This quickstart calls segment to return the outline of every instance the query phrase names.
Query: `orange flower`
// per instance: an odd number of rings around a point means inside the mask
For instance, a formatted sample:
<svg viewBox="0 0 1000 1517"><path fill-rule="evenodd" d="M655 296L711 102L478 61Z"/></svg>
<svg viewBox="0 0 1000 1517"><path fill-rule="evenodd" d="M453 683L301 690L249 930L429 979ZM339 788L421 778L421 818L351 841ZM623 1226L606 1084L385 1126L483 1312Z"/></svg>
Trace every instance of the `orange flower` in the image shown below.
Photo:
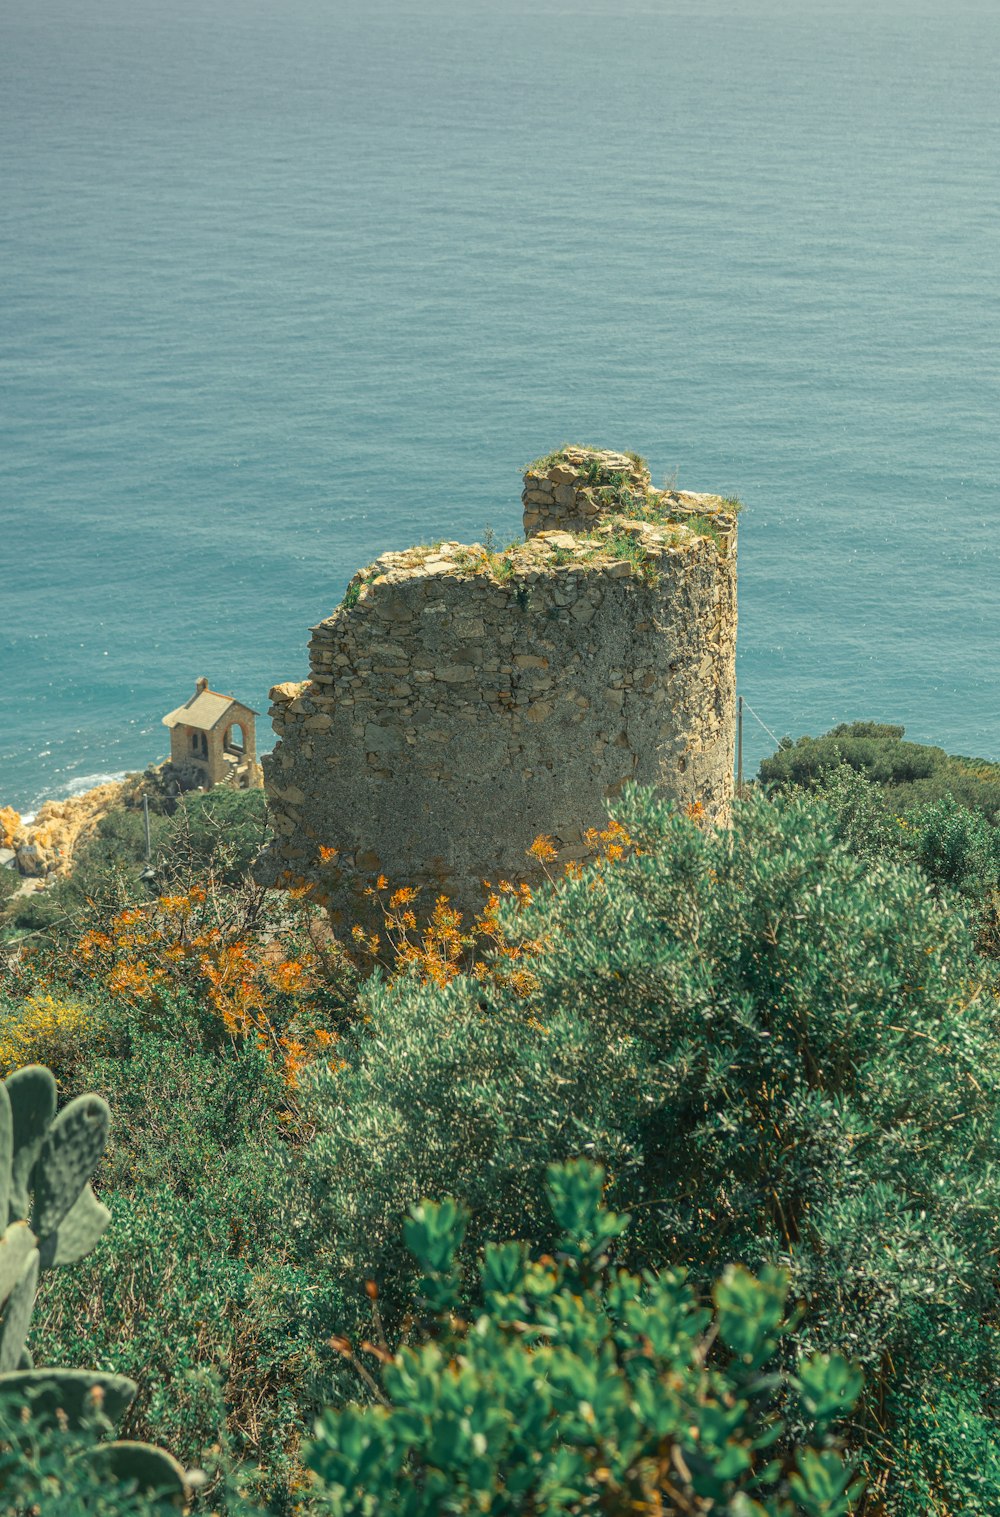
<svg viewBox="0 0 1000 1517"><path fill-rule="evenodd" d="M295 960L286 960L275 966L272 972L274 982L278 989L287 994L293 994L304 989L306 976L303 964Z"/></svg>
<svg viewBox="0 0 1000 1517"><path fill-rule="evenodd" d="M184 917L190 914L192 907L191 899L187 896L164 896L159 898L157 903L160 910L165 913Z"/></svg>
<svg viewBox="0 0 1000 1517"><path fill-rule="evenodd" d="M539 835L527 851L528 855L543 864L553 862L557 857L557 851L551 838L546 835Z"/></svg>
<svg viewBox="0 0 1000 1517"><path fill-rule="evenodd" d="M110 937L95 930L91 930L84 934L78 945L78 949L83 959L88 962L100 952L108 952L112 945Z"/></svg>

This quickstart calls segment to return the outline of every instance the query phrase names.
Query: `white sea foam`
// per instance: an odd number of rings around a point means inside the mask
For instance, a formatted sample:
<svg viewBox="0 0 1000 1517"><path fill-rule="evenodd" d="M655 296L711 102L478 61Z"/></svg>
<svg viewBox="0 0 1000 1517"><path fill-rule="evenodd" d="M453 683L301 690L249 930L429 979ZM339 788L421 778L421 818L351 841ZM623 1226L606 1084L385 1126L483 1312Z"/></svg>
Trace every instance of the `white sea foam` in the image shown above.
<svg viewBox="0 0 1000 1517"><path fill-rule="evenodd" d="M28 810L22 813L21 822L28 825L34 820L41 805L50 800L64 800L76 797L105 784L123 780L128 771L119 771L112 773L96 773L77 776L63 783L46 788L37 794L32 801Z"/></svg>

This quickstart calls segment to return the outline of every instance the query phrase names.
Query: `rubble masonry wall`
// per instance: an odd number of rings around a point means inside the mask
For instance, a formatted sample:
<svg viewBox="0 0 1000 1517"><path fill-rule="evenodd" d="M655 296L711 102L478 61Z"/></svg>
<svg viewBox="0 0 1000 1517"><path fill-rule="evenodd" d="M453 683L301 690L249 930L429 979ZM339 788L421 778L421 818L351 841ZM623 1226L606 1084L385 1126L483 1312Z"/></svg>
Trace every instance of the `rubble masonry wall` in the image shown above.
<svg viewBox="0 0 1000 1517"><path fill-rule="evenodd" d="M526 851L539 833L552 837L561 861L586 857L583 831L606 824L607 804L629 780L652 785L684 804L699 802L711 819L726 820L733 787L736 601L735 518L717 497L650 491L645 469L622 455L567 449L529 470L524 483L526 542L501 553L451 542L386 554L351 582L344 603L312 631L309 681L274 687L271 712L279 742L263 766L275 839L261 876L323 879L336 914L379 872L395 884L429 886L467 907L481 903L481 881L528 877Z"/></svg>

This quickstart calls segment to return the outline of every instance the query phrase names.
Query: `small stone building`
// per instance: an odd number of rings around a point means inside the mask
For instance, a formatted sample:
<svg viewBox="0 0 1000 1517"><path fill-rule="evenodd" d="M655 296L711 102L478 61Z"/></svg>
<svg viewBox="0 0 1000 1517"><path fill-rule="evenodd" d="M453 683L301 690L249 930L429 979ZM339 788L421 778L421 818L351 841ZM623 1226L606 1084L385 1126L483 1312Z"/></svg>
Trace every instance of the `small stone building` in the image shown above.
<svg viewBox="0 0 1000 1517"><path fill-rule="evenodd" d="M240 788L256 788L262 784L261 771L256 759L255 736L255 719L258 713L230 696L210 690L206 678L196 680L194 695L184 704L164 717L163 722L171 731L171 762L175 767L194 771L199 783L206 789L219 784L228 784Z"/></svg>

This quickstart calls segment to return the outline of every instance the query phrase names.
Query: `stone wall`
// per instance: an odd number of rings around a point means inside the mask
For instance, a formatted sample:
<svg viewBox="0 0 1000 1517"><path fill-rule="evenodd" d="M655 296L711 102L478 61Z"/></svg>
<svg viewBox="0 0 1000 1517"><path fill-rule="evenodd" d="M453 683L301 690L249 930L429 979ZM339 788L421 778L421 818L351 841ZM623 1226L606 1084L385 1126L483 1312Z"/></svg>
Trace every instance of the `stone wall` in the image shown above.
<svg viewBox="0 0 1000 1517"><path fill-rule="evenodd" d="M386 554L352 580L342 605L312 631L309 681L274 687L271 712L279 742L263 766L276 841L260 870L272 882L285 874L324 881L337 914L379 872L393 883L431 886L467 907L479 904L481 880L528 876L526 850L540 833L552 837L561 861L585 857L584 830L605 823L607 803L629 779L656 786L684 803L700 803L710 818L725 820L733 789L736 550L735 516L719 497L650 491L645 467L624 455L566 449L532 467L525 477L526 542L501 552L451 542Z"/></svg>
<svg viewBox="0 0 1000 1517"><path fill-rule="evenodd" d="M525 536L546 530L591 531L610 506L617 508L626 502L644 503L649 491L650 477L648 469L638 456L568 446L530 466L525 474L522 498Z"/></svg>

